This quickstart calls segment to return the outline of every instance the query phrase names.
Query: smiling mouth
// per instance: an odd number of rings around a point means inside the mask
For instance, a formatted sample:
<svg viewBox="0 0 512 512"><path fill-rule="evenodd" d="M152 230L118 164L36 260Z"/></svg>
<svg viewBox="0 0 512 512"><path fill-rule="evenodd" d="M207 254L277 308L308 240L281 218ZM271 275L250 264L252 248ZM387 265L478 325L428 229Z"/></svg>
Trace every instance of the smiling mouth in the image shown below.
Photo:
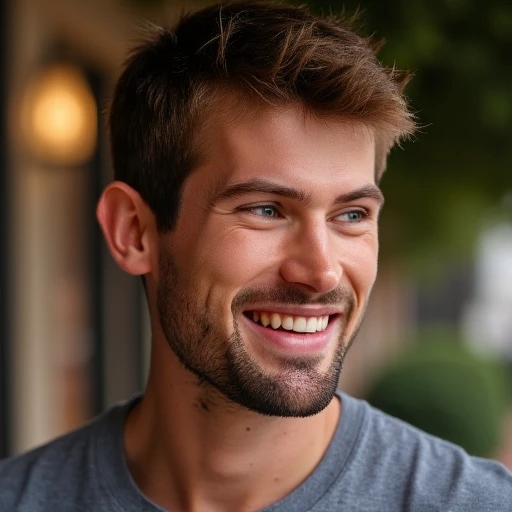
<svg viewBox="0 0 512 512"><path fill-rule="evenodd" d="M313 316L303 316L282 314L274 312L252 311L248 311L243 314L255 323L274 330L280 330L291 331L299 333L313 333L325 331L328 326L331 319L337 315Z"/></svg>

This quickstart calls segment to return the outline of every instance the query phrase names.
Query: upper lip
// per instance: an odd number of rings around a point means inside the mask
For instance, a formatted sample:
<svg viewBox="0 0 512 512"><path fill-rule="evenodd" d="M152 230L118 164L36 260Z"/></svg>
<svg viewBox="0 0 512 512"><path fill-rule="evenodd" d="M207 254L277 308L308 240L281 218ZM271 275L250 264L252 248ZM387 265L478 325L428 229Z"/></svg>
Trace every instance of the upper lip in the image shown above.
<svg viewBox="0 0 512 512"><path fill-rule="evenodd" d="M255 305L244 308L244 312L249 312L256 311L260 312L277 313L284 315L311 317L319 317L329 315L342 314L343 310L342 307L317 305L283 305L269 304L267 305L263 304L261 305Z"/></svg>

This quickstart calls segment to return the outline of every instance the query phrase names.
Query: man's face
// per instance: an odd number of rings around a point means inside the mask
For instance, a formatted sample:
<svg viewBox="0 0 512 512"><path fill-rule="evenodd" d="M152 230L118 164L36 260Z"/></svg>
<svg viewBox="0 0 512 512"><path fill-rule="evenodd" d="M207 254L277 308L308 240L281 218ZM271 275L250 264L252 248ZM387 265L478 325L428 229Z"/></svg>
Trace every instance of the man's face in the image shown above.
<svg viewBox="0 0 512 512"><path fill-rule="evenodd" d="M210 137L206 159L185 182L178 222L173 232L160 235L157 299L159 321L168 343L185 366L232 401L263 414L282 416L305 416L317 413L328 405L336 389L344 355L360 323L376 276L378 247L377 222L381 201L380 193L374 182L374 143L370 132L357 123L321 120L307 115L298 106L279 110L270 109L229 122L219 122Z"/></svg>

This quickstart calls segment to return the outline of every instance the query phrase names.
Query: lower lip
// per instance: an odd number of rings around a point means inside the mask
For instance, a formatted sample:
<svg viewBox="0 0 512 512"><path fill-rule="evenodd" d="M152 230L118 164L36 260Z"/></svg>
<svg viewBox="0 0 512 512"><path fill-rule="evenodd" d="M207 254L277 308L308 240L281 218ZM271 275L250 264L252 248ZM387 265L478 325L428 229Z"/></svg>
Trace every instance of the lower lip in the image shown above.
<svg viewBox="0 0 512 512"><path fill-rule="evenodd" d="M339 317L337 316L331 316L327 327L324 331L312 333L298 333L293 331L279 330L264 327L260 324L253 321L243 315L243 319L250 329L257 334L258 338L262 338L272 346L282 352L299 356L300 355L318 354L327 348L332 338L336 323Z"/></svg>

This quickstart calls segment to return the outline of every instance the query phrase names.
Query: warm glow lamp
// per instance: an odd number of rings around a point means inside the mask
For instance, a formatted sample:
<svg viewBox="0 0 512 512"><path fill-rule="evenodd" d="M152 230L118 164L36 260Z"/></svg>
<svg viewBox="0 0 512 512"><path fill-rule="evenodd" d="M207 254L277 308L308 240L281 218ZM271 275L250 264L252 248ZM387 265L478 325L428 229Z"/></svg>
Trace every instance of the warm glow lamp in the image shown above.
<svg viewBox="0 0 512 512"><path fill-rule="evenodd" d="M22 127L27 144L36 157L49 164L62 166L79 165L89 160L95 149L97 137L97 107L91 90L82 72L72 65L55 64L38 74L27 89L22 108Z"/></svg>

